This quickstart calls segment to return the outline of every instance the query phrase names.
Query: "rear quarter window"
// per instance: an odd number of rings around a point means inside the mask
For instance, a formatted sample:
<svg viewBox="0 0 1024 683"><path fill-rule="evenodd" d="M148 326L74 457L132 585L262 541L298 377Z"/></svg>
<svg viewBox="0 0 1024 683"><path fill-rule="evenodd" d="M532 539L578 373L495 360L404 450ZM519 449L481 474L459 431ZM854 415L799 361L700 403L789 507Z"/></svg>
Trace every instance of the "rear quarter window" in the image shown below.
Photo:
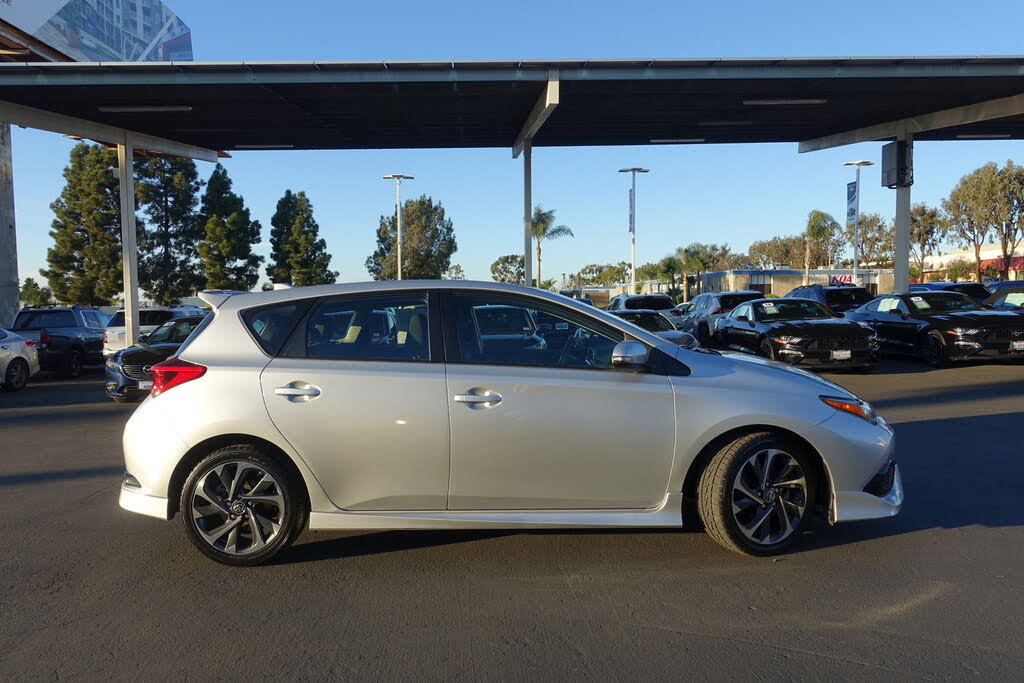
<svg viewBox="0 0 1024 683"><path fill-rule="evenodd" d="M247 309L241 313L242 322L253 338L265 353L272 356L277 355L300 318L305 312L309 305L309 301L299 300ZM206 326L202 323L197 331Z"/></svg>

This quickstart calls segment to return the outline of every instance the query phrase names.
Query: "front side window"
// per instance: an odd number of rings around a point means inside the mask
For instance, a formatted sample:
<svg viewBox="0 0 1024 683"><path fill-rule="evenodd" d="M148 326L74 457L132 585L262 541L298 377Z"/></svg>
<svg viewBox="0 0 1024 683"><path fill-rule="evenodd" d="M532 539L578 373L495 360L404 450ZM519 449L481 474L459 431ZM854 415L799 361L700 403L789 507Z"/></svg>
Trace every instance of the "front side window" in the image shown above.
<svg viewBox="0 0 1024 683"><path fill-rule="evenodd" d="M321 302L309 317L306 326L306 355L311 358L363 360L391 360L430 361L429 347L427 298L424 293L377 297L349 298Z"/></svg>
<svg viewBox="0 0 1024 683"><path fill-rule="evenodd" d="M877 309L879 313L887 313L891 314L896 313L905 312L906 308L902 301L897 297L886 297L879 301Z"/></svg>
<svg viewBox="0 0 1024 683"><path fill-rule="evenodd" d="M611 368L611 355L615 344L625 339L623 333L581 314L547 302L517 296L455 293L447 317L453 327L449 334L454 337L455 357L448 359L455 362L604 369Z"/></svg>
<svg viewBox="0 0 1024 683"><path fill-rule="evenodd" d="M752 307L748 304L744 304L735 309L734 310L732 316L736 318L745 317L749 320L751 317Z"/></svg>

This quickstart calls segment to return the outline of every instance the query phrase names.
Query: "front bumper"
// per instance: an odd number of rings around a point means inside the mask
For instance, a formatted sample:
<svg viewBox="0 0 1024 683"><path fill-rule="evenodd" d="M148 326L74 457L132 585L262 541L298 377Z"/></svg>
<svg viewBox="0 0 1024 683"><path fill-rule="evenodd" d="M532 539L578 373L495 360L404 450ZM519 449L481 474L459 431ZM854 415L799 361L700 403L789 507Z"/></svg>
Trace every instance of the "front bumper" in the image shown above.
<svg viewBox="0 0 1024 683"><path fill-rule="evenodd" d="M868 367L875 364L878 359L878 352L876 348L852 349L850 358L841 360L832 358L832 350L826 349L811 349L800 346L773 342L776 346L776 351L779 360L788 364L813 368L835 368Z"/></svg>
<svg viewBox="0 0 1024 683"><path fill-rule="evenodd" d="M150 394L150 389L140 389L139 380L125 375L119 366L112 367L105 364L105 389L107 397L130 401L140 402Z"/></svg>
<svg viewBox="0 0 1024 683"><path fill-rule="evenodd" d="M119 499L119 506L126 510L140 514L165 520L170 519L168 499L163 497L148 495L139 488L131 486L126 482L122 484Z"/></svg>
<svg viewBox="0 0 1024 683"><path fill-rule="evenodd" d="M1005 340L991 341L982 338L952 335L945 335L947 354L951 360L959 360L975 358L1024 358L1024 349L1014 350L1012 341ZM1020 341L1024 342L1024 337L1020 337Z"/></svg>

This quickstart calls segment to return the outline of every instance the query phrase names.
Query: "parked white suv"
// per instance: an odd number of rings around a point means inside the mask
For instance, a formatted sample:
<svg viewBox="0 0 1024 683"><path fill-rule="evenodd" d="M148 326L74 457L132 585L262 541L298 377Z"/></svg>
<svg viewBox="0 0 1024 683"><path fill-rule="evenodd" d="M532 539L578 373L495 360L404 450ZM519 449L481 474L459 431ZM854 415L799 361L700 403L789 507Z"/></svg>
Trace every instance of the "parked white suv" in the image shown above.
<svg viewBox="0 0 1024 683"><path fill-rule="evenodd" d="M786 550L817 509L834 522L896 515L904 498L891 429L865 402L827 380L759 358L735 358L685 349L612 315L554 293L510 285L462 281L389 281L238 294L206 291L200 296L215 308L170 359L152 367L153 392L131 416L123 436L126 472L119 499L123 508L165 520L180 512L187 535L203 554L226 564L247 565L264 562L289 545L308 524L311 529L415 529L568 527L677 527L700 518L710 535L727 548L758 556ZM547 335L542 343L512 343L481 333L478 311L520 308L546 324L529 335ZM382 311L394 327L390 334L373 333Z"/></svg>
<svg viewBox="0 0 1024 683"><path fill-rule="evenodd" d="M131 341L126 340L125 315L124 309L118 310L110 319L105 330L103 341L103 354L106 359L116 352L132 345L144 336L150 333L165 322L174 318L198 315L202 315L204 311L198 307L187 305L173 305L171 306L153 306L140 308L140 319L139 338Z"/></svg>

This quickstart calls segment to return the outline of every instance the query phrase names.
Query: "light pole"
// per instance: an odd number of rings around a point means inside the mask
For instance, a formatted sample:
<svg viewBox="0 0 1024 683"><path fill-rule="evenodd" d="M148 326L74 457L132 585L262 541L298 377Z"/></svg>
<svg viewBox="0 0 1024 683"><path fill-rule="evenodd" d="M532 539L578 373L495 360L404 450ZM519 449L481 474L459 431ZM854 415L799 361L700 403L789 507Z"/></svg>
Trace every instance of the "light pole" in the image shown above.
<svg viewBox="0 0 1024 683"><path fill-rule="evenodd" d="M629 195L629 231L631 235L631 289L629 294L636 294L636 269L635 246L636 242L635 233L635 210L636 176L637 173L648 173L649 169L634 167L635 168L619 169L619 173L631 173L632 183Z"/></svg>
<svg viewBox="0 0 1024 683"><path fill-rule="evenodd" d="M842 166L852 166L856 167L856 176L853 185L853 196L851 199L848 185L847 225L850 225L851 211L854 229L852 279L854 285L858 285L859 241L859 215L860 183L861 167L873 165L873 162L868 160L853 161L843 162Z"/></svg>
<svg viewBox="0 0 1024 683"><path fill-rule="evenodd" d="M394 179L396 182L396 234L397 242L397 280L403 280L402 255L402 229L401 206L400 196L402 180L410 180L415 178L411 175L397 174L382 175L382 179Z"/></svg>

